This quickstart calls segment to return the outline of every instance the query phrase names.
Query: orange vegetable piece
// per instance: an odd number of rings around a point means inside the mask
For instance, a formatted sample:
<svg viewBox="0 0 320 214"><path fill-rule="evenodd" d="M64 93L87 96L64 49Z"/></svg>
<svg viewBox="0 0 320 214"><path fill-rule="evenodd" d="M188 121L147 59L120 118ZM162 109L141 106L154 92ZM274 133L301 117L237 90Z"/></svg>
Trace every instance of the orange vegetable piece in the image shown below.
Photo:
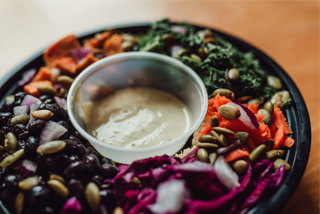
<svg viewBox="0 0 320 214"><path fill-rule="evenodd" d="M198 136L198 139L202 136L207 134L212 130L210 124L207 123L203 125L202 128L202 129Z"/></svg>
<svg viewBox="0 0 320 214"><path fill-rule="evenodd" d="M249 153L246 151L239 149L237 149L233 151L228 154L224 155L225 161L227 162L231 162L235 160L239 159L246 156L249 156Z"/></svg>
<svg viewBox="0 0 320 214"><path fill-rule="evenodd" d="M220 106L225 104L231 101L230 99L229 99L224 96L220 96L220 94L217 94L215 98L214 106L216 109L217 110Z"/></svg>
<svg viewBox="0 0 320 214"><path fill-rule="evenodd" d="M257 114L259 105L255 103L251 103L248 107L249 111L250 110L255 114Z"/></svg>
<svg viewBox="0 0 320 214"><path fill-rule="evenodd" d="M102 48L104 42L113 34L113 30L109 30L100 34L96 34L94 38L89 39L85 41L84 46L85 47L91 49Z"/></svg>
<svg viewBox="0 0 320 214"><path fill-rule="evenodd" d="M249 136L247 144L251 151L255 149L256 148L255 144L251 138Z"/></svg>
<svg viewBox="0 0 320 214"><path fill-rule="evenodd" d="M32 81L34 82L36 81L47 80L51 80L51 70L49 68L45 67L41 67L36 75L33 79Z"/></svg>
<svg viewBox="0 0 320 214"><path fill-rule="evenodd" d="M251 151L248 145L243 145L241 146L242 150L243 150L249 153L251 152Z"/></svg>
<svg viewBox="0 0 320 214"><path fill-rule="evenodd" d="M72 49L79 48L81 47L80 43L78 41L77 37L74 35L70 35L60 40L45 51L43 55L44 60L46 64L50 67L54 64L55 61L63 57L70 56L71 54Z"/></svg>
<svg viewBox="0 0 320 214"><path fill-rule="evenodd" d="M292 132L287 122L286 123L286 118L284 116L282 111L276 106L274 106L274 112L272 116L272 119L276 125L279 130L281 126L282 127L283 127L284 134L291 134Z"/></svg>
<svg viewBox="0 0 320 214"><path fill-rule="evenodd" d="M114 34L104 42L103 47L104 52L106 56L109 56L115 54L124 52L122 48L122 44L123 40L121 35L117 34Z"/></svg>
<svg viewBox="0 0 320 214"><path fill-rule="evenodd" d="M59 68L61 72L61 75L75 76L76 74L77 69L78 65L72 57L64 57L55 61L55 64L52 66L55 68Z"/></svg>
<svg viewBox="0 0 320 214"><path fill-rule="evenodd" d="M257 119L259 123L260 121L261 123L261 121L265 116L264 115L256 114L255 115Z"/></svg>
<svg viewBox="0 0 320 214"><path fill-rule="evenodd" d="M51 86L51 87L53 86L51 81L47 80L42 80L44 81L40 81L32 82L24 86L24 90L25 92L34 96L39 97L40 95L40 94L37 89L38 87L43 86Z"/></svg>
<svg viewBox="0 0 320 214"><path fill-rule="evenodd" d="M283 145L287 147L291 147L294 143L295 142L291 137L287 136L286 136L284 140Z"/></svg>
<svg viewBox="0 0 320 214"><path fill-rule="evenodd" d="M271 122L270 128L269 126L271 137L273 138L277 129L277 128L274 122L272 124Z"/></svg>
<svg viewBox="0 0 320 214"><path fill-rule="evenodd" d="M276 132L274 138L275 141L273 149L278 149L281 145L282 147L283 140L284 142L284 136L285 138L284 133L282 125Z"/></svg>
<svg viewBox="0 0 320 214"><path fill-rule="evenodd" d="M79 73L89 66L90 65L99 60L92 55L93 54L88 54L83 60L82 59L78 65L77 69L77 73Z"/></svg>

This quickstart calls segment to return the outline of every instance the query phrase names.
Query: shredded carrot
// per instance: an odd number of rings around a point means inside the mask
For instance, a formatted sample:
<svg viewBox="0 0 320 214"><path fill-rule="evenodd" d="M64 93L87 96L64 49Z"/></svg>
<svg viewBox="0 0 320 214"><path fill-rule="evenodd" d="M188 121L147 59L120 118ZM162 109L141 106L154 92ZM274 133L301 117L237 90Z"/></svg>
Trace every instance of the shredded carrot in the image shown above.
<svg viewBox="0 0 320 214"><path fill-rule="evenodd" d="M277 149L281 146L284 139L284 133L282 125L276 132L274 138L275 141L273 149Z"/></svg>
<svg viewBox="0 0 320 214"><path fill-rule="evenodd" d="M247 144L249 147L251 151L255 149L256 147L252 139L249 137L248 140Z"/></svg>
<svg viewBox="0 0 320 214"><path fill-rule="evenodd" d="M40 94L37 89L38 87L43 86L53 86L51 81L45 80L42 81L32 82L24 86L24 90L25 92L34 96L39 97L40 95Z"/></svg>
<svg viewBox="0 0 320 214"><path fill-rule="evenodd" d="M256 118L257 118L258 122L262 122L260 121L266 116L259 114L255 114Z"/></svg>
<svg viewBox="0 0 320 214"><path fill-rule="evenodd" d="M114 31L113 30L109 30L107 31L106 31L100 34L95 34L97 35L93 38L89 39L85 41L84 47L91 49L101 48L104 42L112 35Z"/></svg>
<svg viewBox="0 0 320 214"><path fill-rule="evenodd" d="M274 122L272 122L269 129L270 129L271 138L273 138L277 129L277 128Z"/></svg>
<svg viewBox="0 0 320 214"><path fill-rule="evenodd" d="M291 137L287 136L286 136L284 140L283 145L287 147L291 147L294 143L294 141Z"/></svg>
<svg viewBox="0 0 320 214"><path fill-rule="evenodd" d="M49 68L45 67L41 67L36 75L33 79L32 81L34 82L36 81L47 80L51 80L51 70Z"/></svg>
<svg viewBox="0 0 320 214"><path fill-rule="evenodd" d="M214 106L216 109L217 110L220 106L225 104L231 101L230 99L229 99L224 96L220 96L220 94L217 94L215 98Z"/></svg>
<svg viewBox="0 0 320 214"><path fill-rule="evenodd" d="M226 161L227 162L231 162L233 161L249 155L250 154L246 151L239 149L237 149L233 151L228 154L224 155L224 157Z"/></svg>
<svg viewBox="0 0 320 214"><path fill-rule="evenodd" d="M274 111L272 116L272 120L273 120L278 129L280 129L280 127L283 127L284 134L291 134L292 132L287 122L286 123L286 118L284 116L282 111L276 106L274 106Z"/></svg>
<svg viewBox="0 0 320 214"><path fill-rule="evenodd" d="M242 150L243 150L249 153L251 152L251 151L248 145L243 145L241 146Z"/></svg>
<svg viewBox="0 0 320 214"><path fill-rule="evenodd" d="M254 102L252 103L248 106L249 111L250 110L255 114L257 114L258 110L259 104L257 104Z"/></svg>

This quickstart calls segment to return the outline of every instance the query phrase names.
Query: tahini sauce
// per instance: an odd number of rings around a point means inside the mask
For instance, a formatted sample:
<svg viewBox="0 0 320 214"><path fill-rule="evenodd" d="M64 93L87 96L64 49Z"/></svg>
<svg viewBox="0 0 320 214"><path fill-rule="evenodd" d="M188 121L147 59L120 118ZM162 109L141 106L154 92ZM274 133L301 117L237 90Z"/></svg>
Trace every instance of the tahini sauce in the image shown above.
<svg viewBox="0 0 320 214"><path fill-rule="evenodd" d="M186 105L179 100L174 96L166 92L150 88L126 88L115 92L107 97L93 103L93 108L87 126L88 132L99 140L111 145L130 148L139 148L156 146L170 141L179 137L190 128L190 112Z"/></svg>

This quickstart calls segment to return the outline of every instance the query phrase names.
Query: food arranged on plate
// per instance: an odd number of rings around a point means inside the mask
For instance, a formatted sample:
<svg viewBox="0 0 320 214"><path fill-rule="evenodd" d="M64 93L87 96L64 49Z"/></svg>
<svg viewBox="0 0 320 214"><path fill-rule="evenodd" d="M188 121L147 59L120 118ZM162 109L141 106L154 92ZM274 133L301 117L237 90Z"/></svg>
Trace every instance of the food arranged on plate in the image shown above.
<svg viewBox="0 0 320 214"><path fill-rule="evenodd" d="M292 132L282 111L291 103L290 93L282 88L281 80L274 76L268 76L260 67L259 62L252 52L242 52L218 35L207 29L196 31L195 27L186 23L173 25L166 19L152 24L149 30L139 35L110 30L98 34L80 44L77 37L73 35L65 37L46 50L43 55L44 65L37 71L33 69L26 72L18 83L21 87L19 92L6 97L0 110L1 136L0 178L1 182L0 199L10 213L51 213L74 214L81 213L122 214L153 213L157 214L174 213L246 213L263 197L264 193L280 185L286 173L292 167L283 159L287 150L295 142L290 136ZM69 89L76 77L86 68L100 59L116 54L130 51L153 52L170 56L191 67L200 77L206 87L209 97L206 116L200 127L194 132L191 143L174 156L164 155L138 160L128 165L116 163L107 157L103 157L73 126L68 116L66 106ZM89 132L99 140L115 146L128 147L133 149L163 144L182 135L190 123L189 110L181 100L163 91L150 88L127 88L120 90L107 89L96 100L92 106L89 122ZM160 119L169 117L170 121Z"/></svg>

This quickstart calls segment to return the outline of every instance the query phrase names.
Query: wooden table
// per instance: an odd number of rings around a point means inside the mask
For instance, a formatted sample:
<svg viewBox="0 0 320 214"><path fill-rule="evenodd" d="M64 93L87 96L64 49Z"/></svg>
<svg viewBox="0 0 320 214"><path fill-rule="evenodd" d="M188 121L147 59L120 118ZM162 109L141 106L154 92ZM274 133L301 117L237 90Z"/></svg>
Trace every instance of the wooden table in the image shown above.
<svg viewBox="0 0 320 214"><path fill-rule="evenodd" d="M83 1L79 2L69 1L60 2L48 1L0 1L0 77L24 59L39 50L46 47L58 39L66 35L100 27L114 25L122 23L147 22L159 19L163 17L169 17L176 22L186 20L192 23L203 25L221 30L236 36L256 46L273 58L285 69L300 89L307 104L311 120L312 130L312 146L308 165L301 183L292 197L281 213L303 213L314 214L319 213L319 85L319 1L245 1L140 1L110 1L106 2L100 1Z"/></svg>

